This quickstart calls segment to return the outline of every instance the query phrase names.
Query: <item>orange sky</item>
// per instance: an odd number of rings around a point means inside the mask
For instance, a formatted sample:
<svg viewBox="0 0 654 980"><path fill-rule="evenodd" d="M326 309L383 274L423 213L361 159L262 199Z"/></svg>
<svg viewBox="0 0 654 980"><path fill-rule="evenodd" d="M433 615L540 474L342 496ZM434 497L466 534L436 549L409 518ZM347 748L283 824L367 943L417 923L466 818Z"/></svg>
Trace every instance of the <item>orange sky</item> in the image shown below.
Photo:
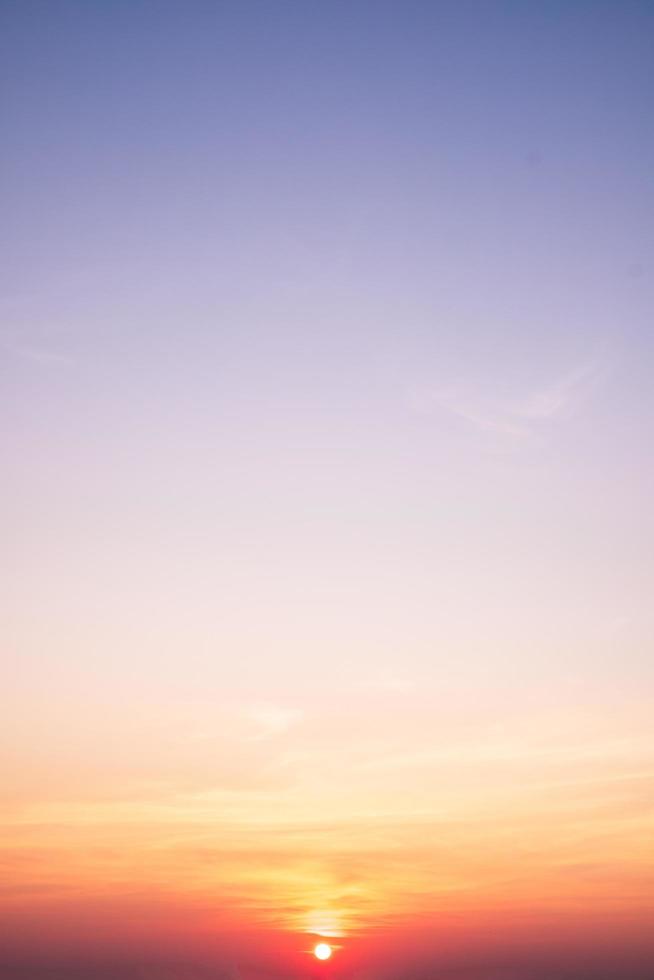
<svg viewBox="0 0 654 980"><path fill-rule="evenodd" d="M646 705L599 717L577 709L491 714L434 713L432 699L415 693L385 691L354 696L339 706L317 699L302 706L243 705L203 718L201 734L188 720L202 715L202 705L186 705L176 724L149 732L151 747L140 738L134 718L92 746L70 739L63 716L53 745L41 744L30 769L25 757L9 771L15 796L7 801L1 841L4 869L1 903L5 941L62 947L200 950L206 955L242 957L254 944L292 969L300 968L316 936L331 937L337 947L331 972L391 944L445 951L477 944L522 943L535 936L579 941L598 932L619 942L646 939L654 889L650 771L654 758ZM231 774L222 785L198 785L201 776L226 760ZM47 768L57 777L48 785Z"/></svg>

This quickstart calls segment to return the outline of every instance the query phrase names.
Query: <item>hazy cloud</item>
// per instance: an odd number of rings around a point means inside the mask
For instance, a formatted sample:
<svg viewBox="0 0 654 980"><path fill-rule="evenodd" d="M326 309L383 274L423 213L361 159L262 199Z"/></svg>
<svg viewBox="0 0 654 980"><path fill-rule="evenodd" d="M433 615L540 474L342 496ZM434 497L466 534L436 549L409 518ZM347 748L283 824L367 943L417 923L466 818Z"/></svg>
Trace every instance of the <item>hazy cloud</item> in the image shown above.
<svg viewBox="0 0 654 980"><path fill-rule="evenodd" d="M74 358L68 354L37 343L26 341L9 336L2 336L0 340L0 348L11 357L22 359L45 365L69 365L74 363Z"/></svg>
<svg viewBox="0 0 654 980"><path fill-rule="evenodd" d="M284 733L294 726L303 715L299 710L285 707L272 703L262 703L246 706L243 710L243 716L253 729L249 737L254 740L261 740L271 738Z"/></svg>
<svg viewBox="0 0 654 980"><path fill-rule="evenodd" d="M575 367L544 387L535 389L522 400L512 399L484 398L470 385L458 383L436 388L427 388L412 392L410 400L415 410L422 413L441 410L468 423L479 431L515 440L528 439L540 425L554 422L568 416L589 394L607 372L603 357L598 356Z"/></svg>

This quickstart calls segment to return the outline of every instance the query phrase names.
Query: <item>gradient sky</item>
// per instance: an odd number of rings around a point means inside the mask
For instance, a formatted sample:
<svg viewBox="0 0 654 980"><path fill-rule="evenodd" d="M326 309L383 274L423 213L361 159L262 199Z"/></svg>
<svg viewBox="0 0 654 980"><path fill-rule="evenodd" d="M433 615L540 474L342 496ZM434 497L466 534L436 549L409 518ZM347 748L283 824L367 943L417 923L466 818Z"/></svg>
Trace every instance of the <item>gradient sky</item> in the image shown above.
<svg viewBox="0 0 654 980"><path fill-rule="evenodd" d="M653 521L654 4L642 1L241 0L4 0L1 5L2 159L2 488L0 573L4 579L0 855L0 975L11 980L52 977L133 980L322 978L465 980L625 980L652 976L654 893L654 532ZM339 946L330 964L314 967L307 952L320 934Z"/></svg>

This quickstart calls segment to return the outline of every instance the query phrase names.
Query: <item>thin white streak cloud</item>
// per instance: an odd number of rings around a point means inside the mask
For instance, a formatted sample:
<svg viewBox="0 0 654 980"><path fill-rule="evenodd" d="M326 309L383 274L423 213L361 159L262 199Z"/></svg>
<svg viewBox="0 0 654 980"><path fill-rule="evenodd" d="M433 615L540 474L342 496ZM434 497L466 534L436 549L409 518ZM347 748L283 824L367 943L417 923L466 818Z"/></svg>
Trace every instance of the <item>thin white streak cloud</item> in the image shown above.
<svg viewBox="0 0 654 980"><path fill-rule="evenodd" d="M382 670L371 678L366 684L364 688L384 693L397 694L407 694L415 690L416 686L415 682L401 673L391 670Z"/></svg>
<svg viewBox="0 0 654 980"><path fill-rule="evenodd" d="M246 721L253 726L254 732L249 736L251 740L264 740L283 734L299 722L302 713L296 709L291 709L271 703L248 705L243 711L243 716Z"/></svg>
<svg viewBox="0 0 654 980"><path fill-rule="evenodd" d="M439 388L414 391L411 396L411 403L415 410L423 413L439 409L465 421L477 430L504 438L523 440L533 435L539 426L561 420L570 414L589 395L606 373L604 359L598 357L579 365L556 380L548 386L535 390L522 401L513 403L485 402L468 386L454 384Z"/></svg>
<svg viewBox="0 0 654 980"><path fill-rule="evenodd" d="M455 387L450 387L432 392L433 403L451 414L469 423L474 427L482 431L514 438L523 438L529 434L529 427L511 419L509 413L505 416L492 410L480 408L475 404L474 399Z"/></svg>
<svg viewBox="0 0 654 980"><path fill-rule="evenodd" d="M603 761L637 758L649 761L652 755L650 738L643 737L616 739L583 745L534 745L526 741L489 741L469 744L447 745L397 754L385 753L363 764L366 769L416 768L429 767L435 764L469 764L533 762L534 758L544 762L574 764L596 760Z"/></svg>
<svg viewBox="0 0 654 980"><path fill-rule="evenodd" d="M69 355L59 351L55 351L38 346L17 342L5 338L0 341L0 345L6 353L11 356L45 365L69 365L74 363L74 358Z"/></svg>
<svg viewBox="0 0 654 980"><path fill-rule="evenodd" d="M594 360L576 368L550 386L532 394L517 413L526 420L545 421L561 417L572 409L583 397L587 395L604 374L604 368Z"/></svg>

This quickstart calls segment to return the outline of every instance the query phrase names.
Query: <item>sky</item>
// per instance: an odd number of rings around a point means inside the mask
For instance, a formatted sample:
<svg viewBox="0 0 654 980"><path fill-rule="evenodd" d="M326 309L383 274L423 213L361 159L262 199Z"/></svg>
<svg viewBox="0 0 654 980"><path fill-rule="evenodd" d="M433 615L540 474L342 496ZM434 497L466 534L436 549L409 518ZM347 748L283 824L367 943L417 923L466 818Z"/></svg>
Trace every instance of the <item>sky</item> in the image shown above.
<svg viewBox="0 0 654 980"><path fill-rule="evenodd" d="M653 520L654 5L633 0L373 0L4 0L0 5L1 211L1 528L0 977L15 980L644 980L654 973L654 691ZM319 965L310 952L320 938L333 945L333 958Z"/></svg>

